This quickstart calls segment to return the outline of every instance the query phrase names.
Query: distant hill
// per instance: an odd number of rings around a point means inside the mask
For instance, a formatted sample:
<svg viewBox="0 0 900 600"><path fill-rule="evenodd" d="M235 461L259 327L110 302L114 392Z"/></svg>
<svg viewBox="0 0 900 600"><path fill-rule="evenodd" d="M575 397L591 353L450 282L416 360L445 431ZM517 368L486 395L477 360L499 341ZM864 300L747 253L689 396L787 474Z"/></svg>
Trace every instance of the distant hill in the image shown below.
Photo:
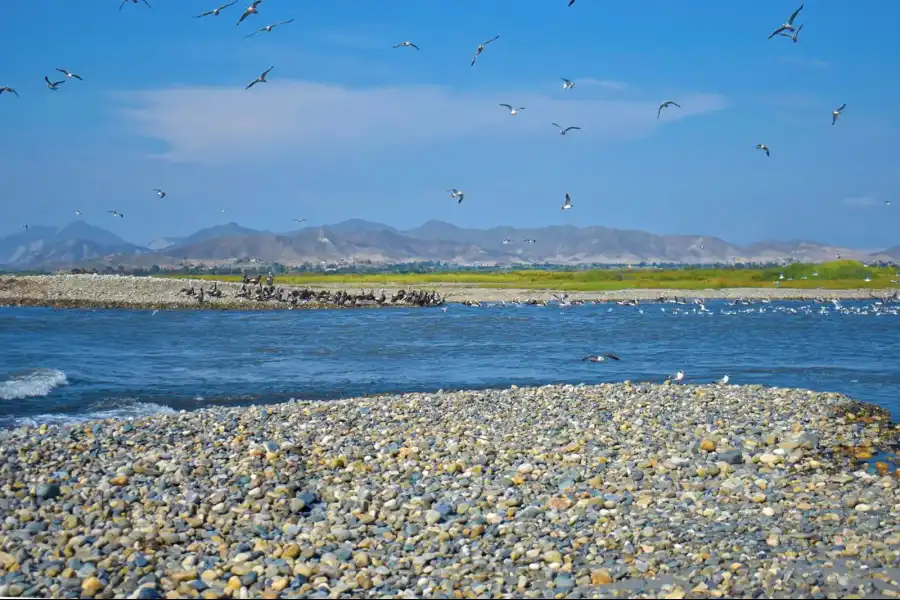
<svg viewBox="0 0 900 600"><path fill-rule="evenodd" d="M83 261L111 255L135 255L145 253L149 250L127 242L109 231L90 225L82 221L77 221L60 228L36 226L15 234L0 239L0 266L7 268L27 269L64 263L73 264Z"/></svg>

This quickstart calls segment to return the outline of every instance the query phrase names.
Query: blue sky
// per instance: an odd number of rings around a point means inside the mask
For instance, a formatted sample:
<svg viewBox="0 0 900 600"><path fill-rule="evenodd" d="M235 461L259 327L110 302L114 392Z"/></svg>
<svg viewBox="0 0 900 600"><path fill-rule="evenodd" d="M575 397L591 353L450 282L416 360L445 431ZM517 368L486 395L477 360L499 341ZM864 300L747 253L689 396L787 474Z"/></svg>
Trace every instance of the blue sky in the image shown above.
<svg viewBox="0 0 900 600"><path fill-rule="evenodd" d="M861 248L882 248L900 243L898 137L900 50L894 25L900 18L900 3L869 0L846 3L809 0L796 21L805 25L797 45L786 38L765 39L798 5L787 1L618 2L579 0L570 8L565 0L331 0L322 3L264 0L258 14L235 26L246 2L240 1L217 17L191 18L222 3L215 0L150 0L153 8L110 0L71 1L43 0L20 3L0 21L0 46L6 59L0 78L22 96L0 95L2 202L0 206L0 235L16 232L24 224L65 224L83 210L84 219L140 244L231 220L256 229L291 230L291 218L306 217L312 225L362 217L407 229L433 218L468 227L574 224L720 236L732 242L804 238ZM83 76L51 93L42 80L60 66ZM244 91L244 86L270 65L269 83ZM245 39L255 28L290 18L295 22ZM472 68L469 64L477 44L499 33ZM656 119L657 105L669 98L681 104ZM527 108L514 117L496 105L502 101ZM467 192L460 206L444 191L454 186ZM830 111L846 101L848 107L833 128ZM562 137L550 123L583 127ZM573 196L574 210L558 210L566 191ZM390 47L404 40L416 42L423 50ZM770 159L753 148L758 142L770 145ZM575 89L563 90L560 76L576 80ZM160 201L151 189L160 187L169 193ZM107 210L123 211L125 219L109 217Z"/></svg>

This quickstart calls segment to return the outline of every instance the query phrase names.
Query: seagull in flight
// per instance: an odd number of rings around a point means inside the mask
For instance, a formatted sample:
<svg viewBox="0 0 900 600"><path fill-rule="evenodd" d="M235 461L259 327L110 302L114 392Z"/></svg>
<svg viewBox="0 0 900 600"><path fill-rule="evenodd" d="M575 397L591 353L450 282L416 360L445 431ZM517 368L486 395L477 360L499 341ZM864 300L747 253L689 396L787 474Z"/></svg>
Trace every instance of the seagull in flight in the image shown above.
<svg viewBox="0 0 900 600"><path fill-rule="evenodd" d="M515 108L512 106L508 104L499 104L499 106L505 107L509 110L510 114L510 115L515 116L519 111L524 110L525 110L525 107L521 107Z"/></svg>
<svg viewBox="0 0 900 600"><path fill-rule="evenodd" d="M582 128L575 126L571 126L564 129L558 124L556 123L550 123L555 126L560 130L560 134L565 136L567 132L571 130L579 130Z"/></svg>
<svg viewBox="0 0 900 600"><path fill-rule="evenodd" d="M675 106L679 108L682 108L676 102L669 100L667 100L660 105L658 111L657 120L660 116L662 111L669 106Z"/></svg>
<svg viewBox="0 0 900 600"><path fill-rule="evenodd" d="M80 216L82 215L82 211L78 210L75 210L75 212L76 216Z"/></svg>
<svg viewBox="0 0 900 600"><path fill-rule="evenodd" d="M799 8L794 11L787 21L787 22L773 32L768 38L769 39L783 32L787 31L794 32L793 22L803 7L802 3Z"/></svg>
<svg viewBox="0 0 900 600"><path fill-rule="evenodd" d="M7 92L14 94L18 97L19 95L16 90L11 87L7 86L4 86L0 87L0 95L2 95L2 93Z"/></svg>
<svg viewBox="0 0 900 600"><path fill-rule="evenodd" d="M567 192L565 195L565 199L564 203L561 207L561 210L568 210L572 208L573 207L569 193Z"/></svg>
<svg viewBox="0 0 900 600"><path fill-rule="evenodd" d="M465 193L455 188L446 190L450 193L451 198L457 199L459 205L464 199Z"/></svg>
<svg viewBox="0 0 900 600"><path fill-rule="evenodd" d="M417 49L415 50L420 50L420 49L417 45L410 41L403 41L393 46L393 48L406 47L411 47Z"/></svg>
<svg viewBox="0 0 900 600"><path fill-rule="evenodd" d="M206 12L196 16L193 18L199 18L212 15L213 16L218 16L221 11L227 8L236 3L237 0L232 0L232 1L217 8Z"/></svg>
<svg viewBox="0 0 900 600"><path fill-rule="evenodd" d="M247 85L245 89L249 89L258 83L266 83L267 79L266 78L268 74L274 67L270 67L254 80Z"/></svg>
<svg viewBox="0 0 900 600"><path fill-rule="evenodd" d="M532 244L536 243L536 240L534 239L524 239L523 242L525 243Z"/></svg>
<svg viewBox="0 0 900 600"><path fill-rule="evenodd" d="M792 39L793 43L797 43L799 34L803 27L803 23L792 33L783 32L778 35L788 37Z"/></svg>
<svg viewBox="0 0 900 600"><path fill-rule="evenodd" d="M130 0L123 0L121 4L120 5L119 10L121 11L122 7ZM147 0L143 0L144 4L146 4L149 8L153 8L152 7ZM130 1L134 4L138 4L138 0L132 0Z"/></svg>
<svg viewBox="0 0 900 600"><path fill-rule="evenodd" d="M509 238L505 238L502 243L505 245L508 244L512 244L513 242L513 240Z"/></svg>
<svg viewBox="0 0 900 600"><path fill-rule="evenodd" d="M574 4L575 0L569 0L568 5L570 7Z"/></svg>
<svg viewBox="0 0 900 600"><path fill-rule="evenodd" d="M846 102L832 112L832 125L834 125L835 124L837 119L840 115L846 106Z"/></svg>
<svg viewBox="0 0 900 600"><path fill-rule="evenodd" d="M110 214L115 217L123 218L124 216L123 214L118 212L114 210L107 211L108 214Z"/></svg>
<svg viewBox="0 0 900 600"><path fill-rule="evenodd" d="M564 83L563 84L563 88L566 89L571 89L575 86L575 82L566 78L561 78Z"/></svg>
<svg viewBox="0 0 900 600"><path fill-rule="evenodd" d="M271 32L276 26L293 22L295 20L292 18L286 21L279 22L265 26L245 36L246 39L253 36L260 32Z"/></svg>
<svg viewBox="0 0 900 600"><path fill-rule="evenodd" d="M49 89L53 91L57 91L59 85L65 83L65 79L57 82L51 82L47 76L45 76L45 81L47 84Z"/></svg>
<svg viewBox="0 0 900 600"><path fill-rule="evenodd" d="M770 152L768 146L765 144L757 144L755 149L761 150L765 152L767 156L770 156Z"/></svg>
<svg viewBox="0 0 900 600"><path fill-rule="evenodd" d="M302 223L304 222L308 220L305 218L296 218L292 220L298 223Z"/></svg>
<svg viewBox="0 0 900 600"><path fill-rule="evenodd" d="M27 231L29 227L29 225L27 224L23 224L22 227Z"/></svg>
<svg viewBox="0 0 900 600"><path fill-rule="evenodd" d="M499 38L499 35L498 35L484 42L480 45L477 48L471 62L471 66L474 66L477 58L484 50L487 45L492 42Z"/></svg>
<svg viewBox="0 0 900 600"><path fill-rule="evenodd" d="M238 25L250 15L258 13L258 8L259 4L261 4L263 0L254 0L245 10L242 14L237 24Z"/></svg>
<svg viewBox="0 0 900 600"><path fill-rule="evenodd" d="M602 353L604 354L591 355L584 357L581 361L586 361L593 362L597 363L606 361L608 359L618 361L622 360L614 354L610 353Z"/></svg>
<svg viewBox="0 0 900 600"><path fill-rule="evenodd" d="M62 73L68 78L74 78L79 80L83 80L82 77L76 74L72 73L67 70L63 68L58 68L55 70Z"/></svg>
<svg viewBox="0 0 900 600"><path fill-rule="evenodd" d="M160 199L164 198L167 194L166 192L160 189L156 188L154 190Z"/></svg>

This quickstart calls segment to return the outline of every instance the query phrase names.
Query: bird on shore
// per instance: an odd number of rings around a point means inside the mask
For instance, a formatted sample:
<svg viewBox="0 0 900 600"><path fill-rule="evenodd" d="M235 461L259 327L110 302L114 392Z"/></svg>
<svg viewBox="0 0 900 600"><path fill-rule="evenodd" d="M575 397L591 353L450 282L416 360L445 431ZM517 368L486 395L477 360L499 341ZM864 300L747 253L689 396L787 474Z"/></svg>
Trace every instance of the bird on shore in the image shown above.
<svg viewBox="0 0 900 600"><path fill-rule="evenodd" d="M111 210L110 210L106 212L109 214L110 214L115 217L122 218L125 216L123 214L118 212L119 211Z"/></svg>
<svg viewBox="0 0 900 600"><path fill-rule="evenodd" d="M793 43L797 43L799 34L803 27L802 23L792 34L787 32L783 32L778 35L782 36L787 37L791 39Z"/></svg>
<svg viewBox="0 0 900 600"><path fill-rule="evenodd" d="M477 48L471 62L471 66L474 66L477 58L484 50L487 45L492 42L499 38L499 35L498 35L484 42L480 45Z"/></svg>
<svg viewBox="0 0 900 600"><path fill-rule="evenodd" d="M249 83L244 90L251 88L258 83L268 83L266 78L268 74L274 67L270 67L254 80Z"/></svg>
<svg viewBox="0 0 900 600"><path fill-rule="evenodd" d="M121 12L122 8L129 0L128 0L123 0L119 8ZM149 7L147 8L152 8L152 7L147 0L141 0ZM130 1L134 4L138 4L140 0L130 0Z"/></svg>
<svg viewBox="0 0 900 600"><path fill-rule="evenodd" d="M417 45L410 41L403 41L393 46L393 48L408 47L415 48L416 50L420 50L420 49Z"/></svg>
<svg viewBox="0 0 900 600"><path fill-rule="evenodd" d="M251 37L259 33L264 31L266 32L270 32L276 27L280 25L287 24L292 22L295 20L292 18L286 21L276 22L277 23L267 25L249 34L245 38Z"/></svg>
<svg viewBox="0 0 900 600"><path fill-rule="evenodd" d="M669 379L675 382L681 382L684 378L684 372L679 370L674 376L670 376Z"/></svg>
<svg viewBox="0 0 900 600"><path fill-rule="evenodd" d="M523 242L526 243L531 244L535 244L537 240L533 239L524 239Z"/></svg>
<svg viewBox="0 0 900 600"><path fill-rule="evenodd" d="M232 0L232 1L220 6L217 8L206 12L196 16L193 18L199 18L207 16L218 16L222 10L227 8L236 3L237 0Z"/></svg>
<svg viewBox="0 0 900 600"><path fill-rule="evenodd" d="M63 68L58 68L55 70L62 73L68 78L74 78L79 80L83 80L82 77Z"/></svg>
<svg viewBox="0 0 900 600"><path fill-rule="evenodd" d="M564 83L563 84L563 88L566 89L571 89L575 86L575 82L566 78L561 78Z"/></svg>
<svg viewBox="0 0 900 600"><path fill-rule="evenodd" d="M249 16L253 14L258 14L258 8L259 4L261 4L263 0L254 0L244 11L236 24L238 25Z"/></svg>
<svg viewBox="0 0 900 600"><path fill-rule="evenodd" d="M567 192L565 195L565 199L564 203L561 207L561 210L568 210L572 208L572 204L570 196L571 195Z"/></svg>
<svg viewBox="0 0 900 600"><path fill-rule="evenodd" d="M614 354L610 353L603 353L601 354L585 356L581 361L586 361L593 362L597 363L606 361L608 359L618 361L622 360Z"/></svg>
<svg viewBox="0 0 900 600"><path fill-rule="evenodd" d="M801 4L799 8L794 11L791 15L788 20L772 33L768 38L769 39L783 32L787 31L794 32L793 22L803 8L804 4Z"/></svg>
<svg viewBox="0 0 900 600"><path fill-rule="evenodd" d="M719 383L723 385L727 385L729 382L729 377L726 373L719 381Z"/></svg>
<svg viewBox="0 0 900 600"><path fill-rule="evenodd" d="M669 100L668 100L664 102L659 106L658 111L657 120L660 116L662 111L666 108L670 106L675 106L681 109L680 105L673 101Z"/></svg>
<svg viewBox="0 0 900 600"><path fill-rule="evenodd" d="M502 104L502 103L498 106L505 107L509 110L510 115L515 116L519 111L524 110L525 110L525 107L521 107L515 108L512 106L508 104Z"/></svg>
<svg viewBox="0 0 900 600"><path fill-rule="evenodd" d="M8 92L14 94L18 97L19 97L19 95L17 91L13 88L9 86L3 86L1 87L0 88L0 94L1 96L4 92Z"/></svg>
<svg viewBox="0 0 900 600"><path fill-rule="evenodd" d="M160 189L156 188L154 190L160 199L164 198L167 194L166 192Z"/></svg>
<svg viewBox="0 0 900 600"><path fill-rule="evenodd" d="M512 244L513 242L513 240L509 238L505 238L502 243L505 245L508 244Z"/></svg>
<svg viewBox="0 0 900 600"><path fill-rule="evenodd" d="M64 83L65 83L65 79L57 82L51 82L47 76L45 76L45 81L47 84L48 88L52 91L58 91L58 86Z"/></svg>
<svg viewBox="0 0 900 600"><path fill-rule="evenodd" d="M761 150L765 152L767 156L770 156L770 152L768 146L765 144L757 144L755 148L759 150Z"/></svg>
<svg viewBox="0 0 900 600"><path fill-rule="evenodd" d="M832 112L832 124L833 126L836 122L836 121L846 106L846 102Z"/></svg>
<svg viewBox="0 0 900 600"><path fill-rule="evenodd" d="M575 126L570 126L564 129L558 124L556 123L550 123L555 126L560 130L560 134L565 136L567 132L571 130L579 130L582 128Z"/></svg>
<svg viewBox="0 0 900 600"><path fill-rule="evenodd" d="M465 193L453 187L452 189L445 190L450 193L451 198L457 199L458 204L462 202L464 198Z"/></svg>

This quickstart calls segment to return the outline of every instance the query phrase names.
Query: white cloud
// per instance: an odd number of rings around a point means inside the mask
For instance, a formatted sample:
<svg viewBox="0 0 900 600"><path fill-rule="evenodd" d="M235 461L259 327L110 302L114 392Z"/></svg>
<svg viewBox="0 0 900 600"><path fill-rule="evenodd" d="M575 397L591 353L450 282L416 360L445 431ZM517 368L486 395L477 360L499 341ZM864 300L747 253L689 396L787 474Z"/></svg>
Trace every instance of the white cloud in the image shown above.
<svg viewBox="0 0 900 600"><path fill-rule="evenodd" d="M870 196L860 196L858 197L850 197L842 200L842 204L849 207L872 207L881 204L878 200Z"/></svg>
<svg viewBox="0 0 900 600"><path fill-rule="evenodd" d="M237 87L179 87L150 91L117 93L125 105L119 111L127 126L137 135L164 142L169 149L159 157L182 162L217 163L252 160L287 154L314 156L359 153L433 144L437 141L518 138L553 135L552 122L583 127L577 134L582 141L626 139L643 136L664 123L725 108L725 99L719 94L696 93L679 95L680 110L669 110L657 121L658 99L607 100L603 99L552 98L536 93L459 92L442 86L416 85L357 89L312 82L278 80L274 70L270 82L247 90ZM514 118L496 105L502 101L527 108Z"/></svg>

